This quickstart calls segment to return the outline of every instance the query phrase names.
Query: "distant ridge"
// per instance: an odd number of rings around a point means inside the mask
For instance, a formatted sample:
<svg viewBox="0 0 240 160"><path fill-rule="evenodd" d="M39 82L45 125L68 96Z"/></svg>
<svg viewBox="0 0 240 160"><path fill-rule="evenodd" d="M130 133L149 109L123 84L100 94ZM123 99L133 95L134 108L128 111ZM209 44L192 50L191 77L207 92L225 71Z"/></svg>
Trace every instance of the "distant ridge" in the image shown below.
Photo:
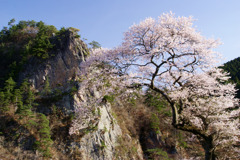
<svg viewBox="0 0 240 160"><path fill-rule="evenodd" d="M220 68L223 68L226 72L230 73L231 78L230 81L231 82L235 83L237 84L237 88L236 86L237 90L238 88L237 97L240 98L240 57L237 58L232 60L224 64L223 67Z"/></svg>

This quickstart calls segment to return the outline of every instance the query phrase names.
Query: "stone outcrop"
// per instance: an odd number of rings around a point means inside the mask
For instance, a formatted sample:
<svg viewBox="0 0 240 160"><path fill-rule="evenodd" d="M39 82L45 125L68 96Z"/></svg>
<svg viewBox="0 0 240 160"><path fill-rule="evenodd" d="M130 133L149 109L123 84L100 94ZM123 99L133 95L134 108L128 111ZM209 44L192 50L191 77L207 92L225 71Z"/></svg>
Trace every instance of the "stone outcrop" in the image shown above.
<svg viewBox="0 0 240 160"><path fill-rule="evenodd" d="M118 144L118 138L122 136L122 133L120 128L115 119L112 117L111 112L111 106L107 104L100 107L99 108L99 112L101 113L99 118L95 124L93 124L95 128L93 132L89 133L87 133L81 138L80 142L76 144L76 142L72 142L72 146L76 149L81 153L81 158L84 159L93 159L106 160L113 159L117 158L114 153L116 152L116 147Z"/></svg>
<svg viewBox="0 0 240 160"><path fill-rule="evenodd" d="M84 42L78 38L74 38L77 36L69 30L61 36L57 36L52 38L55 47L54 48L49 59L42 61L37 60L37 58L32 58L29 62L25 67L25 71L20 75L20 82L27 77L32 83L33 87L37 90L42 90L45 80L46 82L47 77L52 88L66 86L70 80L75 78L80 71L79 66L81 62L85 60L85 57L89 54L89 50Z"/></svg>

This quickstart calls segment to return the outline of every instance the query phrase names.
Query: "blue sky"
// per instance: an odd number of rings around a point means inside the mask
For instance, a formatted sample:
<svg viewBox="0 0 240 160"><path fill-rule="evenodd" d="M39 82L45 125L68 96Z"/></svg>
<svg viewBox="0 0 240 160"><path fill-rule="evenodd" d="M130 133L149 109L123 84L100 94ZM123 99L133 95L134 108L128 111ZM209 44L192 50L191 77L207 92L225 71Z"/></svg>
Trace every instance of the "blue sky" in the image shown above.
<svg viewBox="0 0 240 160"><path fill-rule="evenodd" d="M58 28L65 27L72 27L79 28L80 30L81 37L88 39L90 41L94 40L99 42L104 47L110 48L118 45L122 42L123 34L133 23L138 23L148 17L156 18L163 13L171 11L178 16L192 16L197 20L194 24L201 33L206 37L211 38L220 39L224 44L216 49L218 51L222 53L225 58L224 62L231 60L240 56L240 0L38 0L0 0L0 28L7 25L10 19L15 18L16 21L23 20L32 20L39 21L41 20L50 25L54 25Z"/></svg>

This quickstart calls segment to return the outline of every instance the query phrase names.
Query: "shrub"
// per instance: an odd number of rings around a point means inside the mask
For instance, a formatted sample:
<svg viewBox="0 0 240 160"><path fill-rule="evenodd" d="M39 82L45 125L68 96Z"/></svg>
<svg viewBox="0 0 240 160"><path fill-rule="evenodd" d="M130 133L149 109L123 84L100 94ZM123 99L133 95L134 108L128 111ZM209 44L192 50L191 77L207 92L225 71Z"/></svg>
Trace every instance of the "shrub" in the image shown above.
<svg viewBox="0 0 240 160"><path fill-rule="evenodd" d="M72 86L70 90L70 95L73 96L78 90L76 86Z"/></svg>
<svg viewBox="0 0 240 160"><path fill-rule="evenodd" d="M161 160L171 160L168 156L167 152L162 150L161 148L156 148L152 149L148 149L147 152L148 152L152 155L150 156L157 157L161 157Z"/></svg>
<svg viewBox="0 0 240 160"><path fill-rule="evenodd" d="M105 95L103 98L104 101L111 103L113 103L115 99L115 96L113 95Z"/></svg>
<svg viewBox="0 0 240 160"><path fill-rule="evenodd" d="M151 117L151 124L150 122L151 127L156 133L160 133L160 131L158 130L160 130L159 126L160 124L160 120L156 114L154 112Z"/></svg>

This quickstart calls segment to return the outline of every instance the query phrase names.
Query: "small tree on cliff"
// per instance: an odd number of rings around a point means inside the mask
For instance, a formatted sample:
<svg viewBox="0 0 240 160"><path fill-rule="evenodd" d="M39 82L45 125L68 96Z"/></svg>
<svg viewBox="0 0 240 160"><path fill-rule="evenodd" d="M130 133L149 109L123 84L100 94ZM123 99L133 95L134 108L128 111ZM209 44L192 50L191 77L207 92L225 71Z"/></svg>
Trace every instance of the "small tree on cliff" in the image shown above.
<svg viewBox="0 0 240 160"><path fill-rule="evenodd" d="M236 137L240 135L238 127L239 125L237 117L239 116L239 109L236 105L237 101L234 97L235 92L233 84L223 85L223 80L227 79L226 75L219 70L213 68L219 55L212 50L220 43L218 41L204 38L192 25L193 19L190 17L176 17L171 13L161 15L158 20L148 18L140 23L132 26L124 35L124 40L122 45L112 50L97 49L87 61L81 65L83 73L88 77L84 82L86 87L86 83L97 88L101 85L104 86L103 82L93 83L92 81L96 80L96 73L98 78L103 77L113 83L107 88L125 87L130 84L136 84L133 86L145 86L161 94L165 98L172 108L172 124L175 128L193 133L198 137L205 151L205 160L216 159L215 151L220 144L223 148L233 147L233 143L240 140ZM109 80L116 79L116 82ZM112 67L102 67L110 65ZM231 136L235 138L231 140Z"/></svg>

